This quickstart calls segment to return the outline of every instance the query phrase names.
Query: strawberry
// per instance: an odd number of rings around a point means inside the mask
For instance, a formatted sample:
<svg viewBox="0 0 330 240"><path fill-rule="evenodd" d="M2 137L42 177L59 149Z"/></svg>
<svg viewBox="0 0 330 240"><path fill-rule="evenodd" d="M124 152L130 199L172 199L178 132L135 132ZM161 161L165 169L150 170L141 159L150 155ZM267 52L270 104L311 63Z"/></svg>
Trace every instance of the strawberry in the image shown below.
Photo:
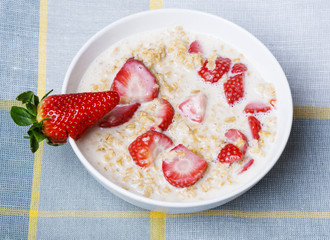
<svg viewBox="0 0 330 240"><path fill-rule="evenodd" d="M236 129L229 129L225 134L225 135L227 138L235 143L236 142L239 140L243 140L244 144L243 145L240 149L244 156L244 154L245 154L249 144L248 145L248 140L246 136L243 133Z"/></svg>
<svg viewBox="0 0 330 240"><path fill-rule="evenodd" d="M156 109L157 113L156 116L161 119L159 120L161 121L158 126L162 131L163 131L167 130L169 126L172 122L174 114L174 109L170 103L166 100L164 99L160 99L160 106Z"/></svg>
<svg viewBox="0 0 330 240"><path fill-rule="evenodd" d="M237 63L235 64L234 64L231 70L231 73L243 73L247 71L247 68L245 64L241 63Z"/></svg>
<svg viewBox="0 0 330 240"><path fill-rule="evenodd" d="M38 96L37 98L32 91L21 93L16 99L27 105L26 109L21 107L13 106L11 109L11 116L16 124L23 126L32 125L28 131L28 137L30 140L31 151L34 152L38 149L39 143L46 138L46 142L51 145L57 145L66 143L68 135L77 141L83 134L106 114L114 108L119 103L119 97L118 93L112 91L102 92L95 92L67 94L47 96L50 92L45 95L40 102Z"/></svg>
<svg viewBox="0 0 330 240"><path fill-rule="evenodd" d="M261 125L260 121L253 116L249 116L248 118L248 122L250 127L253 139L259 140L260 137L259 132L261 129Z"/></svg>
<svg viewBox="0 0 330 240"><path fill-rule="evenodd" d="M212 70L208 68L208 60L206 60L201 68L198 72L199 75L207 82L209 82L214 83L219 81L219 79L221 79L224 74L228 73L230 69L231 61L229 58L225 58L219 57L215 60L215 68Z"/></svg>
<svg viewBox="0 0 330 240"><path fill-rule="evenodd" d="M198 40L194 40L196 41L193 41L190 45L188 52L189 53L203 53L203 50L201 45L199 41Z"/></svg>
<svg viewBox="0 0 330 240"><path fill-rule="evenodd" d="M204 119L206 107L206 97L203 93L199 93L192 96L180 104L179 107L180 110L184 116L195 122L201 123Z"/></svg>
<svg viewBox="0 0 330 240"><path fill-rule="evenodd" d="M170 138L163 134L152 130L150 130L145 133L139 136L129 145L128 150L133 160L138 166L142 167L146 167L150 165L157 157L160 153L168 149L173 146L173 142Z"/></svg>
<svg viewBox="0 0 330 240"><path fill-rule="evenodd" d="M218 155L217 159L222 163L232 163L236 161L241 160L243 156L243 154L239 148L234 145L229 143L223 147Z"/></svg>
<svg viewBox="0 0 330 240"><path fill-rule="evenodd" d="M145 66L142 62L131 58L126 61L126 62L117 74L112 84L111 89L113 91L117 91L121 97L120 100L121 103L128 103L136 101L141 102L151 101L153 99L157 97L159 88L158 84L156 82L155 78L149 70Z"/></svg>
<svg viewBox="0 0 330 240"><path fill-rule="evenodd" d="M247 104L245 108L244 107L244 112L246 113L250 113L252 114L261 112L263 113L267 112L271 110L271 107L270 107L263 103L259 102L254 102Z"/></svg>
<svg viewBox="0 0 330 240"><path fill-rule="evenodd" d="M108 128L120 125L125 123L129 121L140 106L142 104L138 103L132 103L134 104L116 106L112 111L99 121L98 125L103 128Z"/></svg>
<svg viewBox="0 0 330 240"><path fill-rule="evenodd" d="M168 154L168 158L163 160L162 167L163 173L166 180L172 185L178 188L182 188L190 186L197 182L201 177L205 171L207 166L207 162L192 152L181 144L171 150Z"/></svg>
<svg viewBox="0 0 330 240"><path fill-rule="evenodd" d="M244 93L244 87L243 85L244 75L243 73L230 77L224 84L224 91L228 104L232 105L233 104L238 101L243 97Z"/></svg>
<svg viewBox="0 0 330 240"><path fill-rule="evenodd" d="M237 174L240 174L244 172L254 163L254 159L250 159L243 167L242 170Z"/></svg>

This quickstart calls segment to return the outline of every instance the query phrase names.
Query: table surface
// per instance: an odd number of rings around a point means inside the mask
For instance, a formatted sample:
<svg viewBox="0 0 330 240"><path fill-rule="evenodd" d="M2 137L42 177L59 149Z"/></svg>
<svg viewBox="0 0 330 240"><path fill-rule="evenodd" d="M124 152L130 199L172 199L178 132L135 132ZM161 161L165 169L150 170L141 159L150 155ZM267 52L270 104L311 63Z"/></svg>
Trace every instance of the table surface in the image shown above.
<svg viewBox="0 0 330 240"><path fill-rule="evenodd" d="M93 0L89 1L77 0L1 0L0 5L0 119L0 239L189 239L329 239L330 213L329 169L330 133L330 2L326 0L264 1L228 1L206 0L202 1L148 0L137 1ZM73 152L69 144L56 148L43 145L35 155L30 152L27 140L23 138L27 129L14 125L10 118L9 111L12 105L16 105L15 97L23 91L30 90L41 94L50 89L60 93L65 73L73 57L84 43L99 30L118 19L137 12L163 7L195 9L211 13L229 20L241 26L253 34L265 44L279 61L287 77L292 90L294 105L294 118L292 132L287 146L279 161L266 177L244 195L229 203L208 211L191 214L164 214L141 209L123 201L106 190L89 175Z"/></svg>

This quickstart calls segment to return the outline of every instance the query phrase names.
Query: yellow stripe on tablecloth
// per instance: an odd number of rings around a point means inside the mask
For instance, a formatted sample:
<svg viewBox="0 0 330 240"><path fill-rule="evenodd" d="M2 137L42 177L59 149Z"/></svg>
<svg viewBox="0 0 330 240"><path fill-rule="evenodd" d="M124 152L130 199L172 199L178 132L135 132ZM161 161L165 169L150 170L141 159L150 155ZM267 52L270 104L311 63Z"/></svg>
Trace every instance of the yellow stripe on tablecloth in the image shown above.
<svg viewBox="0 0 330 240"><path fill-rule="evenodd" d="M0 110L5 111L10 111L11 107L14 106L24 107L24 105L18 101L14 100L12 100L0 99Z"/></svg>
<svg viewBox="0 0 330 240"><path fill-rule="evenodd" d="M249 218L313 218L311 219L323 218L327 219L330 218L330 212L311 212L289 211L276 211L256 212L252 212L233 210L206 210L206 211L194 213L182 214L166 214L167 219L168 218L188 217L201 216L224 216L228 217Z"/></svg>
<svg viewBox="0 0 330 240"><path fill-rule="evenodd" d="M299 106L295 106L294 109L294 118L299 119L299 118L304 119L330 119L330 107L315 107Z"/></svg>
<svg viewBox="0 0 330 240"><path fill-rule="evenodd" d="M47 30L47 0L40 0L40 14L39 35L39 49L38 76L38 92L37 92L40 99L44 96L45 92L46 78L46 50Z"/></svg>
<svg viewBox="0 0 330 240"><path fill-rule="evenodd" d="M150 211L150 239L155 240L164 240L165 238L165 218L166 214L161 212Z"/></svg>
<svg viewBox="0 0 330 240"><path fill-rule="evenodd" d="M15 216L28 217L30 213L30 210L13 209L4 208L0 208L0 215Z"/></svg>
<svg viewBox="0 0 330 240"><path fill-rule="evenodd" d="M43 143L40 143L39 150L35 153L34 166L32 185L32 189L30 207L29 220L29 224L28 239L36 239L37 231L38 210L39 204L40 185L41 171L42 160L43 150ZM45 94L46 70L46 47L47 25L47 0L40 0L40 11L39 34L39 46L38 79L38 89L37 93L40 98Z"/></svg>
<svg viewBox="0 0 330 240"><path fill-rule="evenodd" d="M38 216L42 218L77 218L81 217L98 218L149 218L150 216L149 212L147 211L86 211L79 210L77 211L39 211L39 212Z"/></svg>
<svg viewBox="0 0 330 240"><path fill-rule="evenodd" d="M195 213L179 214L167 214L158 212L150 211L97 211L70 210L66 211L38 211L38 217L41 218L100 218L150 218L153 223L154 224L158 225L157 221L163 221L165 217L170 218L192 217L199 216L201 217L206 216L218 216L244 218L270 218L294 218L298 219L302 218L313 219L330 219L330 212L312 212L290 211L275 211L255 212L251 212L235 210L208 210L200 212ZM18 216L27 217L31 215L31 211L27 210L16 209L0 208L0 215ZM157 233L157 228L152 228L156 231L153 233ZM34 215L37 212L33 212Z"/></svg>
<svg viewBox="0 0 330 240"><path fill-rule="evenodd" d="M155 9L159 9L163 8L163 1L161 0L150 0L149 2L149 6L150 10Z"/></svg>

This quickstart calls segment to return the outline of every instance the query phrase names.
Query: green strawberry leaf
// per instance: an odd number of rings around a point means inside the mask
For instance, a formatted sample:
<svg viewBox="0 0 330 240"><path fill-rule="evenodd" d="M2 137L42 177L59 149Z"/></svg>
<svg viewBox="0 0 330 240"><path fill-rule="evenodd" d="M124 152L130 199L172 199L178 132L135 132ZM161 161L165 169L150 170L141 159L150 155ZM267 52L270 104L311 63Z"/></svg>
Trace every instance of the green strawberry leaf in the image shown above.
<svg viewBox="0 0 330 240"><path fill-rule="evenodd" d="M58 144L52 143L47 137L46 139L46 143L49 145L54 146L59 146L63 144Z"/></svg>
<svg viewBox="0 0 330 240"><path fill-rule="evenodd" d="M53 90L54 89L51 90L43 96L41 100L42 100L48 96Z"/></svg>
<svg viewBox="0 0 330 240"><path fill-rule="evenodd" d="M29 111L24 108L16 106L12 106L10 113L11 116L14 122L18 125L23 126L27 126L33 124L36 120L35 121L35 116L32 115Z"/></svg>
<svg viewBox="0 0 330 240"><path fill-rule="evenodd" d="M25 92L24 92L17 96L16 100L20 101L24 104L31 101L31 99L34 95L35 94L31 91L27 91Z"/></svg>
<svg viewBox="0 0 330 240"><path fill-rule="evenodd" d="M29 136L33 137L39 142L43 141L45 139L45 135L44 135L39 127L34 127L32 126L28 131Z"/></svg>
<svg viewBox="0 0 330 240"><path fill-rule="evenodd" d="M43 119L38 123L40 127L41 127L44 121L48 119L50 119L54 116L51 116L47 117Z"/></svg>
<svg viewBox="0 0 330 240"><path fill-rule="evenodd" d="M34 123L29 129L28 134L29 132L30 131L37 129L41 127L40 123Z"/></svg>
<svg viewBox="0 0 330 240"><path fill-rule="evenodd" d="M29 113L33 115L34 116L38 115L37 114L37 107L33 104L31 102L27 102L29 103L26 103L26 107Z"/></svg>
<svg viewBox="0 0 330 240"><path fill-rule="evenodd" d="M32 103L36 106L38 106L39 102L39 97L35 95L34 95L32 99Z"/></svg>
<svg viewBox="0 0 330 240"><path fill-rule="evenodd" d="M39 144L37 140L34 136L31 136L30 141L30 147L32 152L34 153L38 150L39 146Z"/></svg>

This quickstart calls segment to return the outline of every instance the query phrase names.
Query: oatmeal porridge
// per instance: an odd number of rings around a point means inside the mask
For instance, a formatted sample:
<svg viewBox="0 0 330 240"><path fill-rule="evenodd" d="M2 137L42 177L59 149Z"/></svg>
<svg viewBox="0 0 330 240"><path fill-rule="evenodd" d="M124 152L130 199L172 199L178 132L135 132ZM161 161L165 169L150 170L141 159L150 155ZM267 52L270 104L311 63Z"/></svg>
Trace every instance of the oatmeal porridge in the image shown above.
<svg viewBox="0 0 330 240"><path fill-rule="evenodd" d="M90 65L79 86L78 92L116 90L121 97L121 103L77 142L81 150L87 159L108 179L127 190L149 198L167 201L194 201L208 199L223 195L247 183L267 165L265 159L275 139L277 126L275 89L272 84L263 79L244 56L228 44L215 37L185 31L181 26L132 36L117 43L105 51Z"/></svg>

